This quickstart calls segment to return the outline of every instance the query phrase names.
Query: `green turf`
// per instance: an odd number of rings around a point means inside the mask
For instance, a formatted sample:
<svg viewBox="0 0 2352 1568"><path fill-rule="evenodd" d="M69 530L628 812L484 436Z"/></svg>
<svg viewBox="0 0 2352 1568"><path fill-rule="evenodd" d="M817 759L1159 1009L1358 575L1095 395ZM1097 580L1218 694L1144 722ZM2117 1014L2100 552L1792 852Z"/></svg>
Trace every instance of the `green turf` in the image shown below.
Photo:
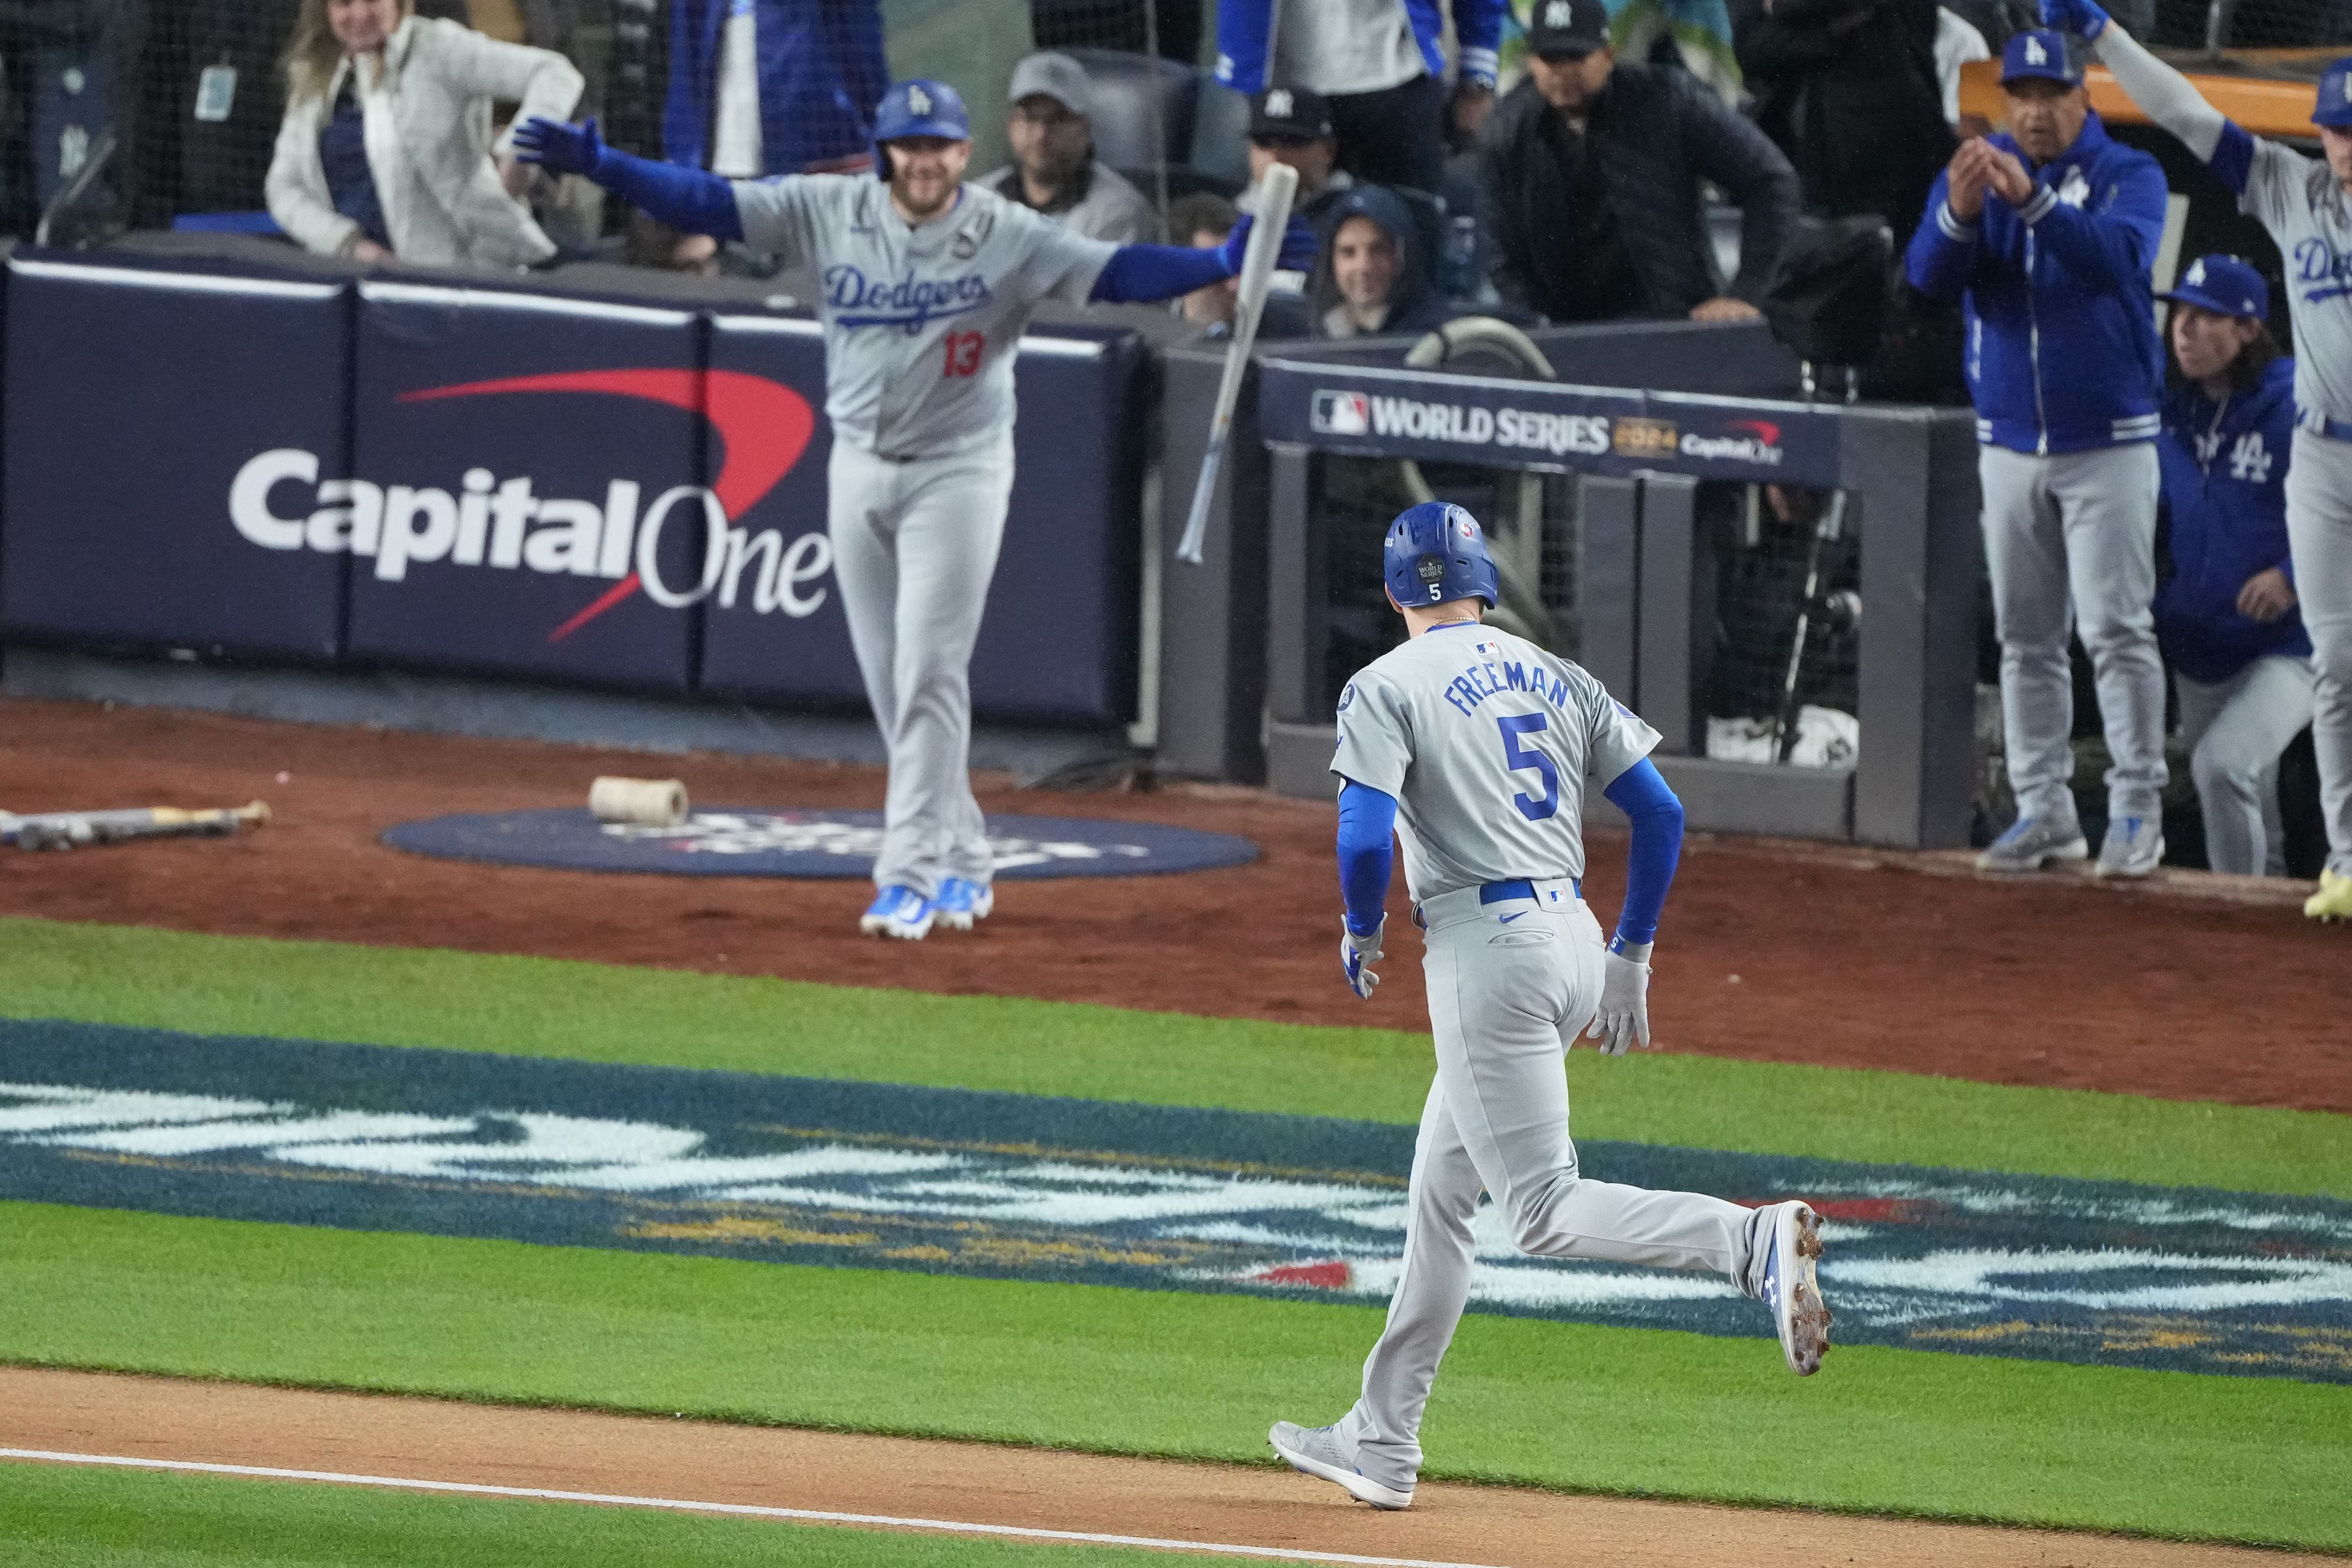
<svg viewBox="0 0 2352 1568"><path fill-rule="evenodd" d="M0 1466L0 1559L15 1568L728 1568L822 1563L840 1568L1167 1568L1166 1552L843 1529L586 1505L425 1494L194 1475L16 1464ZM1248 1559L1204 1554L1189 1560L1233 1564Z"/></svg>
<svg viewBox="0 0 2352 1568"><path fill-rule="evenodd" d="M1274 1417L1325 1419L1344 1410L1381 1316L1377 1308L974 1279L314 1229L10 1203L0 1206L0 1360L446 1394L1265 1463L1263 1431ZM2352 1387L2068 1365L1864 1347L1840 1349L1817 1379L1790 1378L1770 1342L1472 1316L1451 1351L1423 1431L1430 1477L2351 1548Z"/></svg>
<svg viewBox="0 0 2352 1568"><path fill-rule="evenodd" d="M446 952L202 936L138 928L0 919L0 1014L166 1027L817 1076L1416 1122L1430 1072L1426 1036L1392 1031L1280 1025L1014 999L957 997ZM1580 1135L1747 1152L2207 1186L2287 1194L2352 1194L2352 1117L1978 1084L1951 1079L1663 1055L1608 1060L1580 1050L1568 1058Z"/></svg>

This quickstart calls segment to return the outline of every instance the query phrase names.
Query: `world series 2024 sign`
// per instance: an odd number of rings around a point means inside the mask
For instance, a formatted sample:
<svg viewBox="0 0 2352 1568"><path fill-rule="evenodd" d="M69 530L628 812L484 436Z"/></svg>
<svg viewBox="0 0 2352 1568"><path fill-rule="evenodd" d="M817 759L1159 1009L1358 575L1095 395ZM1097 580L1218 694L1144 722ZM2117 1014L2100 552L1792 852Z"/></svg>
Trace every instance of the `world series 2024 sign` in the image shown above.
<svg viewBox="0 0 2352 1568"><path fill-rule="evenodd" d="M1368 455L1619 472L1643 468L1689 472L1700 477L1825 485L1838 483L1838 435L1834 415L1799 405L1511 382L1423 373L1275 363L1266 366L1260 399L1260 426L1265 439Z"/></svg>

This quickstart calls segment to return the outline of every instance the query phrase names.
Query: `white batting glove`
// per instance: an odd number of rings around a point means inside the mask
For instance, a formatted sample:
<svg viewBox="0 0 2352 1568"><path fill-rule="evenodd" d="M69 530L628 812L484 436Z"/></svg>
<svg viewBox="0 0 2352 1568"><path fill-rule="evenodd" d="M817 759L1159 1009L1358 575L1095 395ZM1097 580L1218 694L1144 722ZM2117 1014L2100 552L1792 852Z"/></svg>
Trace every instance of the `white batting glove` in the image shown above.
<svg viewBox="0 0 2352 1568"><path fill-rule="evenodd" d="M1347 984L1361 999L1370 1001L1381 980L1371 966L1383 957L1381 941L1385 927L1385 917L1372 933L1360 936L1348 927L1343 914L1343 936L1340 955Z"/></svg>
<svg viewBox="0 0 2352 1568"><path fill-rule="evenodd" d="M1586 1031L1586 1037L1600 1040L1601 1054L1620 1057L1633 1044L1648 1049L1652 1039L1646 1010L1646 994L1651 972L1645 945L1637 958L1611 952L1604 954L1603 983L1599 1010Z"/></svg>

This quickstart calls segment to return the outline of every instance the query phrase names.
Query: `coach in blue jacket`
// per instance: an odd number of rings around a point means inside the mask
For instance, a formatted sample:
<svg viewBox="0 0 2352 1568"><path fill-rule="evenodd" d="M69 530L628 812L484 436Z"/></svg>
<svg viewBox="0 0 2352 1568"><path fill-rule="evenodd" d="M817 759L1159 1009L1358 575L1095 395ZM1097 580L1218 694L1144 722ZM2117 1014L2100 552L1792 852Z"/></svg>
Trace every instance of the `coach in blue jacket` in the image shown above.
<svg viewBox="0 0 2352 1568"><path fill-rule="evenodd" d="M2315 676L2294 585L2285 517L2284 487L2296 418L2293 369L2267 329L2268 289L2259 272L2241 259L2217 255L2196 259L2171 293L2170 340L2183 383L2165 399L2159 452L2170 568L2154 604L2157 631L2179 692L2182 731L2200 798L2210 868L2255 876L2285 872L2275 784L2279 753L2314 718Z"/></svg>
<svg viewBox="0 0 2352 1568"><path fill-rule="evenodd" d="M1910 282L1929 296L1964 300L1966 373L1978 415L1983 527L2002 655L2000 675L2008 767L2021 816L1978 861L1986 871L2031 871L2088 853L2071 795L2073 713L2068 608L2092 660L2112 764L2106 774L2110 820L2096 868L2103 876L2146 877L2160 862L2165 689L2152 616L2162 349L2154 329L2150 268L2165 221L2167 189L2156 159L2112 141L2088 106L2079 67L2058 33L2032 30L2009 39L2001 74L2011 132L1965 142L1935 184L1906 258Z"/></svg>

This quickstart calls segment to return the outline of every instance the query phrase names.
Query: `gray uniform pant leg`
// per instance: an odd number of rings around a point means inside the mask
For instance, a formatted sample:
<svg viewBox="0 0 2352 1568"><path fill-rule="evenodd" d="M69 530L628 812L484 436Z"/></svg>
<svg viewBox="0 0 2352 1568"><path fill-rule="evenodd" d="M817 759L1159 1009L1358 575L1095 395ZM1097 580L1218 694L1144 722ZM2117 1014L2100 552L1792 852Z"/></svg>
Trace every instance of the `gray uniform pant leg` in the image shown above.
<svg viewBox="0 0 2352 1568"><path fill-rule="evenodd" d="M2297 429L2284 492L2289 539L2303 619L2315 647L2314 738L2333 872L2352 877L2352 444Z"/></svg>
<svg viewBox="0 0 2352 1568"><path fill-rule="evenodd" d="M873 875L877 886L904 885L929 897L949 876L987 884L992 869L982 814L970 788L970 662L1003 531L1013 473L1010 439L950 457L894 464L842 442L835 444L829 469L829 525L836 576L861 676L889 758L884 841Z"/></svg>
<svg viewBox="0 0 2352 1568"><path fill-rule="evenodd" d="M2000 678L2009 773L2021 813L2071 820L2073 689L2067 650L2069 631L2077 627L2092 661L2112 764L2105 777L2112 816L2156 816L2167 775L2163 752L2165 687L2151 612L2158 465L2153 444L2139 444L2038 458L1988 445L1980 448L1983 526L2002 658Z"/></svg>
<svg viewBox="0 0 2352 1568"><path fill-rule="evenodd" d="M2284 836L2277 793L2278 756L2313 718L2314 671L2302 658L2273 656L2255 659L2226 681L2207 683L2177 675L2183 736L2200 798L2209 865L2213 871L2252 876L2284 875Z"/></svg>
<svg viewBox="0 0 2352 1568"><path fill-rule="evenodd" d="M1601 976L1602 936L1587 908L1554 911L1515 900L1431 930L1424 957L1437 1066L1412 1167L1403 1267L1382 1335L1365 1363L1362 1397L1340 1426L1357 1442L1360 1468L1370 1479L1409 1489L1423 1458L1416 1436L1434 1374L1468 1299L1475 1260L1472 1224L1480 1188L1491 1194L1517 1248L1531 1254L1715 1272L1753 1296L1763 1264L1761 1212L1699 1194L1654 1191L1580 1178L1570 1132L1562 1054L1597 1011Z"/></svg>

